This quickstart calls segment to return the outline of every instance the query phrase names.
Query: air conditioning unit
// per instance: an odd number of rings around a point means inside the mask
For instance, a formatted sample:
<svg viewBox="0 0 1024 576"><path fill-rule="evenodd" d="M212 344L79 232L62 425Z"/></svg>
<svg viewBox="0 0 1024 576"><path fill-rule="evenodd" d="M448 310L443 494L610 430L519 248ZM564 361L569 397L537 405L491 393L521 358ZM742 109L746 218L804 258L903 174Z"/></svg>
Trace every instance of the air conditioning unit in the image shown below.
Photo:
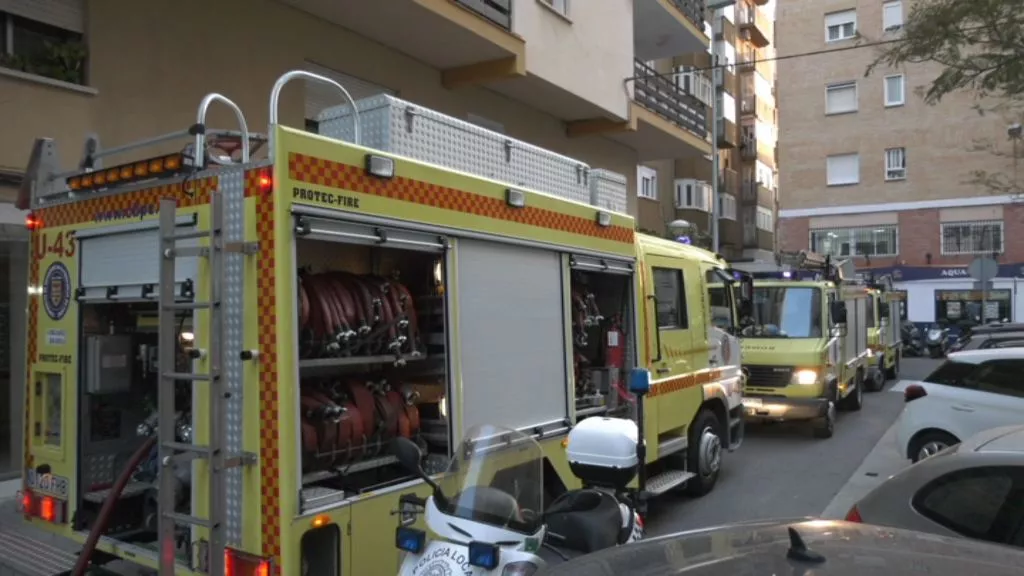
<svg viewBox="0 0 1024 576"><path fill-rule="evenodd" d="M712 209L712 200L713 190L711 184L705 181L694 179L678 179L675 181L676 203L676 209L685 209L698 210L711 213Z"/></svg>

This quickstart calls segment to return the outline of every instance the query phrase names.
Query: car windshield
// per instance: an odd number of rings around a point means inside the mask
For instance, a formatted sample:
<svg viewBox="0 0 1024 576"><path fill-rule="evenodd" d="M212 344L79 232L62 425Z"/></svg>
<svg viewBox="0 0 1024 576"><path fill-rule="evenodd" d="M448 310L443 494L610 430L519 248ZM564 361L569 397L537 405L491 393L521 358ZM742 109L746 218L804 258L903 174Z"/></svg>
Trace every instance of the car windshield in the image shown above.
<svg viewBox="0 0 1024 576"><path fill-rule="evenodd" d="M811 287L783 286L755 287L753 297L753 323L745 327L742 333L743 337L763 338L822 338L821 295L820 289Z"/></svg>
<svg viewBox="0 0 1024 576"><path fill-rule="evenodd" d="M961 386L964 381L976 368L976 364L958 362L954 360L948 360L940 366L924 379L924 382L938 384L956 386Z"/></svg>
<svg viewBox="0 0 1024 576"><path fill-rule="evenodd" d="M542 526L543 502L543 451L531 436L512 430L488 425L475 427L466 434L466 438L454 453L447 472L440 483L445 499L439 506L443 512L455 517L533 535Z"/></svg>

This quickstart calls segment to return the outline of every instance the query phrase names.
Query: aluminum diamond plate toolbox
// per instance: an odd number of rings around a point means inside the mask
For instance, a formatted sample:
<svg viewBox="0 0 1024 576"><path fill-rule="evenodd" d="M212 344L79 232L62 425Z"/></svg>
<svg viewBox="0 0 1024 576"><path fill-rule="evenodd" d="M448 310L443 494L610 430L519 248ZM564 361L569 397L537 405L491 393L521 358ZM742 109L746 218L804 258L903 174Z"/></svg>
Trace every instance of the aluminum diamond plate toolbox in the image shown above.
<svg viewBox="0 0 1024 576"><path fill-rule="evenodd" d="M379 95L356 101L361 123L361 145L403 156L584 203L590 203L591 193L588 175L591 168L586 164L441 113L388 95ZM317 118L320 135L352 142L354 138L350 105L327 108Z"/></svg>
<svg viewBox="0 0 1024 576"><path fill-rule="evenodd" d="M622 213L627 213L627 180L624 175L603 169L592 169L589 180L591 194L590 203L600 208Z"/></svg>

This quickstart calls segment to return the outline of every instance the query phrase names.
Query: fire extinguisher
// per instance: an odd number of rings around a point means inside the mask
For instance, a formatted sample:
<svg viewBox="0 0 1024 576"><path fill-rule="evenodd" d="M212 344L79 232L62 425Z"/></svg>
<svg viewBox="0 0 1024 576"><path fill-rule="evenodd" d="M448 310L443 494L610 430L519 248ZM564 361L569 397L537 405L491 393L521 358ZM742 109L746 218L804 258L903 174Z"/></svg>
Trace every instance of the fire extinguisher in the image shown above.
<svg viewBox="0 0 1024 576"><path fill-rule="evenodd" d="M621 318L617 314L608 324L602 338L603 346L603 353L605 360L605 365L609 370L611 377L611 386L618 391L621 397L625 400L624 377L625 357L626 353L625 334L621 328Z"/></svg>

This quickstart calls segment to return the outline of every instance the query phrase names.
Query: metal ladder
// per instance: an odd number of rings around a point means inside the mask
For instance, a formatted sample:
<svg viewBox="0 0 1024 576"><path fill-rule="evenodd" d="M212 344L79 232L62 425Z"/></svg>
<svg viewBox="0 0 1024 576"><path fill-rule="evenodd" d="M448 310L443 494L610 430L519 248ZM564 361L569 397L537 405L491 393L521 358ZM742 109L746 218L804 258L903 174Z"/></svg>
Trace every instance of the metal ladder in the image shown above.
<svg viewBox="0 0 1024 576"><path fill-rule="evenodd" d="M208 545L199 551L199 566L212 576L225 576L227 468L250 464L253 458L244 454L233 458L226 454L227 389L222 377L224 328L222 302L225 251L236 247L226 246L222 235L224 220L223 196L218 190L211 193L211 223L208 231L177 232L177 200L161 199L159 212L161 245L160 251L159 320L159 420L158 424L159 476L158 515L159 575L168 576L175 574L176 542L176 525L202 526L208 529ZM177 442L176 433L175 389L178 381L203 382L207 387L209 445ZM207 459L209 467L209 510L206 518L175 512L175 467L199 458ZM175 316L182 311L208 310L207 338L209 350L192 349L189 354L192 359L209 358L208 373L175 372L179 322ZM183 257L199 257L208 259L210 283L209 301L195 303L193 295L177 293L175 273L177 259ZM210 240L207 246L179 247L178 242L204 238Z"/></svg>

